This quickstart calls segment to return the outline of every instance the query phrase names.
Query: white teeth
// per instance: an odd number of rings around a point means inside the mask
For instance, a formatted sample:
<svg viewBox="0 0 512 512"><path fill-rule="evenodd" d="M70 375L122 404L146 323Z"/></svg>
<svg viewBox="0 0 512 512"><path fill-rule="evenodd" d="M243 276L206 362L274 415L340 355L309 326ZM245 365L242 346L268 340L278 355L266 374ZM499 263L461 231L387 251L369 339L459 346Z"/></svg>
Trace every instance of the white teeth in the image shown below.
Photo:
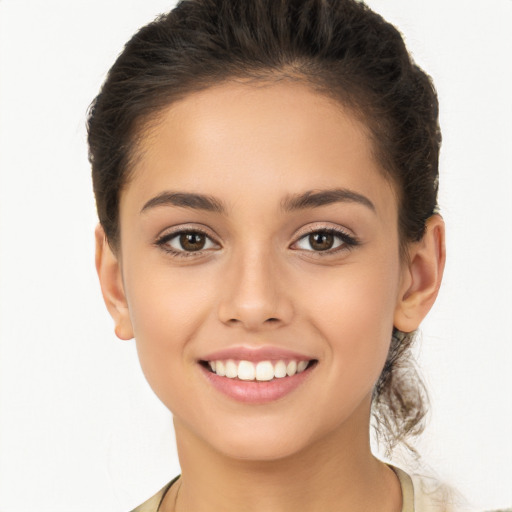
<svg viewBox="0 0 512 512"><path fill-rule="evenodd" d="M253 363L248 361L240 361L238 368L238 378L241 380L247 380L247 381L255 379L255 367Z"/></svg>
<svg viewBox="0 0 512 512"><path fill-rule="evenodd" d="M225 367L223 362L221 361L216 361L215 366L216 366L215 373L220 376L225 376Z"/></svg>
<svg viewBox="0 0 512 512"><path fill-rule="evenodd" d="M274 377L274 367L270 361L262 361L257 363L256 368L256 380L261 381L271 381Z"/></svg>
<svg viewBox="0 0 512 512"><path fill-rule="evenodd" d="M298 361L297 368L297 373L299 373L305 370L308 364L308 362L303 360L299 362Z"/></svg>
<svg viewBox="0 0 512 512"><path fill-rule="evenodd" d="M292 376L296 374L297 370L297 362L293 360L288 363L286 370L288 376Z"/></svg>
<svg viewBox="0 0 512 512"><path fill-rule="evenodd" d="M238 375L238 369L236 364L233 360L229 360L226 362L225 369L225 376L229 378L236 378Z"/></svg>
<svg viewBox="0 0 512 512"><path fill-rule="evenodd" d="M268 360L255 363L244 360L238 362L233 359L225 360L209 361L208 364L212 371L219 376L233 379L237 378L246 381L269 381L275 378L280 378L289 377L302 372L307 368L309 361L301 360L302 361L291 360L287 362L280 360L274 363Z"/></svg>
<svg viewBox="0 0 512 512"><path fill-rule="evenodd" d="M274 370L274 374L276 378L283 378L287 376L286 369L286 364L282 361L278 361L275 366Z"/></svg>

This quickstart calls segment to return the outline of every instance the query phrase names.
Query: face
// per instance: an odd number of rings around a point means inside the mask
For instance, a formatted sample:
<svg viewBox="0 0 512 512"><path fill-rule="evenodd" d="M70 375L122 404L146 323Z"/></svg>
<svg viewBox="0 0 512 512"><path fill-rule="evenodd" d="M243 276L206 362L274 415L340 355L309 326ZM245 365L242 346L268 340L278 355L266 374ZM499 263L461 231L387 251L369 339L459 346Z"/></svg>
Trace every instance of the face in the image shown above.
<svg viewBox="0 0 512 512"><path fill-rule="evenodd" d="M402 297L406 270L400 263L396 194L374 159L365 127L347 109L300 84L283 83L252 85L231 82L193 95L169 107L141 142L133 177L121 195L120 209L121 242L119 254L118 326L126 339L134 334L142 368L153 390L174 415L177 432L183 432L229 456L247 459L275 459L305 450L309 446L359 430L367 435L371 392L386 359L394 321Z"/></svg>

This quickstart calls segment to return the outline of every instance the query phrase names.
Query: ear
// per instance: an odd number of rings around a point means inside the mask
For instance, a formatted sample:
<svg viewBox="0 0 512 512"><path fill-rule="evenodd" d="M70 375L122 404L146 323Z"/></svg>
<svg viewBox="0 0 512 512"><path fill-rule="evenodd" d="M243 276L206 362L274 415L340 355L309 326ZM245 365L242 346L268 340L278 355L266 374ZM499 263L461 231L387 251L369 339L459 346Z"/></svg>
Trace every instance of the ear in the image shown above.
<svg viewBox="0 0 512 512"><path fill-rule="evenodd" d="M98 225L95 230L96 246L95 262L103 297L107 308L115 323L115 332L118 338L125 340L133 339L133 331L123 284L120 264L118 259L112 250L108 242L102 227Z"/></svg>
<svg viewBox="0 0 512 512"><path fill-rule="evenodd" d="M394 318L394 327L404 332L411 332L417 329L431 308L438 294L445 265L445 228L443 218L436 214L429 218L426 224L426 232L420 241L410 245L408 253L409 259L404 272Z"/></svg>

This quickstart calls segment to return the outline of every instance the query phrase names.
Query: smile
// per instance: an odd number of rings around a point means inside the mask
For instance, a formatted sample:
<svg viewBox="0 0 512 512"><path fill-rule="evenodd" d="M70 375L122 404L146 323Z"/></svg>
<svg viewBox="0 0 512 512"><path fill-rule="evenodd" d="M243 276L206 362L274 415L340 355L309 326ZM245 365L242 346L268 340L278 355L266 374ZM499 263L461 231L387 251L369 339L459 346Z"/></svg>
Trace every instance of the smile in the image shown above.
<svg viewBox="0 0 512 512"><path fill-rule="evenodd" d="M223 395L233 400L247 404L263 404L282 399L291 394L305 382L309 380L320 360L313 358L308 354L294 352L282 347L270 346L253 347L241 345L230 347L206 354L197 361L207 382Z"/></svg>
<svg viewBox="0 0 512 512"><path fill-rule="evenodd" d="M266 382L293 376L304 371L313 364L316 360L280 360L276 361L266 360L256 362L245 360L238 360L229 359L227 360L216 360L204 362L211 371L220 377L225 377L229 379L237 379L243 381L255 381Z"/></svg>

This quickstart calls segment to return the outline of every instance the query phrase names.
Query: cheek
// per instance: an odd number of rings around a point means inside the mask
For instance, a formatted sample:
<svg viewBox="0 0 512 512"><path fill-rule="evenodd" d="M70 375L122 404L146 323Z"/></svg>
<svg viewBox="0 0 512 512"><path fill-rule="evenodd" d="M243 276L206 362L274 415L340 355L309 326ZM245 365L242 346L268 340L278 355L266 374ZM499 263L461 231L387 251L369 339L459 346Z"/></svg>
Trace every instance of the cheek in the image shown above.
<svg viewBox="0 0 512 512"><path fill-rule="evenodd" d="M125 276L125 284L132 322L136 337L151 339L155 343L173 344L171 340L175 338L186 338L188 330L194 326L200 311L209 300L209 293L204 284L210 281L207 277L207 271L196 266L181 268L175 268L159 255L152 256L142 255L147 257L133 258L127 262Z"/></svg>
<svg viewBox="0 0 512 512"><path fill-rule="evenodd" d="M192 361L188 348L190 341L204 322L210 311L211 292L204 285L199 287L199 282L203 280L197 268L182 269L178 271L156 262L147 261L132 261L128 271L125 275L125 284L133 329L141 366L148 381L158 395L165 400L161 393L165 394L169 387L169 380L178 379L182 382L186 380L186 373Z"/></svg>
<svg viewBox="0 0 512 512"><path fill-rule="evenodd" d="M365 266L340 268L338 275L322 282L318 279L309 286L310 322L327 342L332 360L332 379L340 380L340 385L349 387L360 386L363 392L369 391L380 374L388 352L393 326L393 319L398 290L398 266L393 262Z"/></svg>

